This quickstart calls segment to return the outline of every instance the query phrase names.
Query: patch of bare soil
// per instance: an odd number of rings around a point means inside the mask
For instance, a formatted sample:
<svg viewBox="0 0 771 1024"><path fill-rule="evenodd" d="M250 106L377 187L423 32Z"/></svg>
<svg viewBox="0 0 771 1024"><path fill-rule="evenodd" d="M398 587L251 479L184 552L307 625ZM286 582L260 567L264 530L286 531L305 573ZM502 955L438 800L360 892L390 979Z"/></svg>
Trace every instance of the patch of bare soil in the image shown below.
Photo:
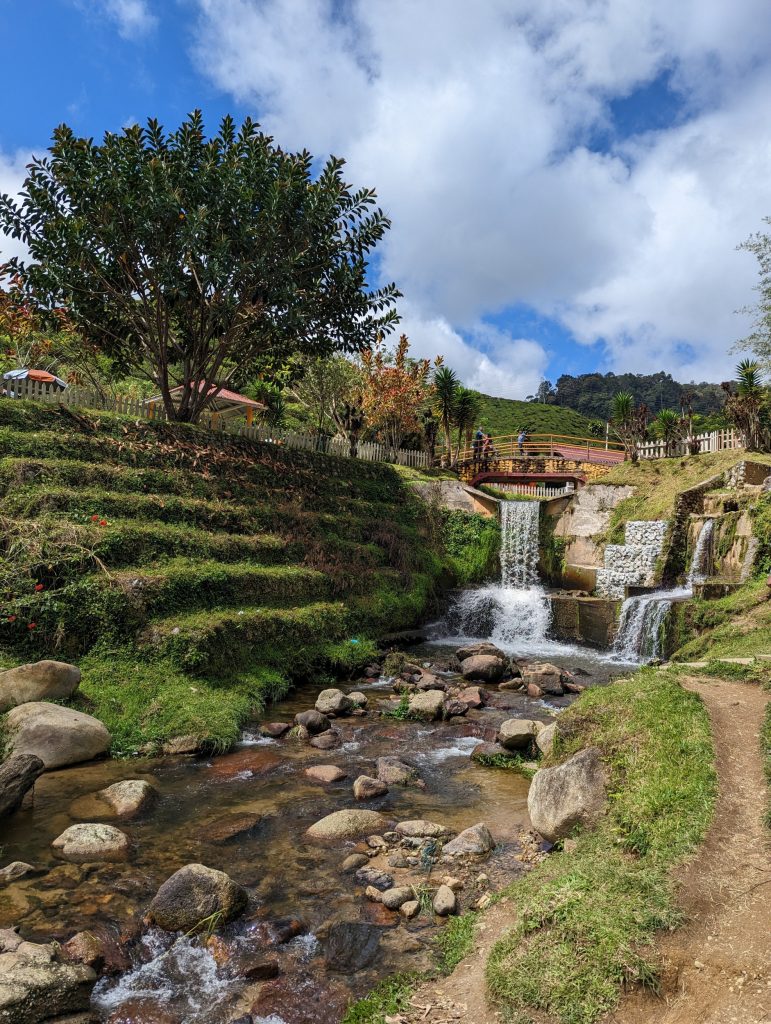
<svg viewBox="0 0 771 1024"><path fill-rule="evenodd" d="M683 684L703 698L712 722L719 786L715 820L699 853L679 874L680 902L688 923L665 937L660 946L664 962L664 986L659 996L639 991L629 994L605 1024L758 1024L771 1021L771 837L762 819L768 795L762 768L759 736L768 694L753 685L721 680L692 679Z"/></svg>

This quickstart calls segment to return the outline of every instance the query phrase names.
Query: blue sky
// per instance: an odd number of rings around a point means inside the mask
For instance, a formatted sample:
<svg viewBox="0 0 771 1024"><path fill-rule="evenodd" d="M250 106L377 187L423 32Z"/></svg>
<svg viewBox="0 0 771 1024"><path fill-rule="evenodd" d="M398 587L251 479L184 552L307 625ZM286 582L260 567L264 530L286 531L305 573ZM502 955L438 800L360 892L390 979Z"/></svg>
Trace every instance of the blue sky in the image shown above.
<svg viewBox="0 0 771 1024"><path fill-rule="evenodd" d="M404 291L404 326L420 354L443 352L469 385L519 398L533 391L541 377L598 370L670 371L681 380L725 379L736 357L728 351L746 325L733 311L751 301L756 267L736 246L769 215L771 132L766 110L771 78L771 14L765 0L705 0L637 0L615 5L599 0L325 0L0 0L4 109L0 122L0 190L15 191L30 153L43 150L55 125L66 120L78 133L95 136L152 115L171 126L197 106L212 126L224 113L255 116L287 146L346 156L352 181L375 186L394 224L378 265Z"/></svg>

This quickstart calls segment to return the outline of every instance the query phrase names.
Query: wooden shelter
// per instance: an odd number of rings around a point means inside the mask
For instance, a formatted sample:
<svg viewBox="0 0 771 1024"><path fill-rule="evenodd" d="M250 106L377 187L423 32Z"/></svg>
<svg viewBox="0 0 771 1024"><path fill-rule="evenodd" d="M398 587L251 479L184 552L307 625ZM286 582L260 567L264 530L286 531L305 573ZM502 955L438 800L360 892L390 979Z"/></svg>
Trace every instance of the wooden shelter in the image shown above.
<svg viewBox="0 0 771 1024"><path fill-rule="evenodd" d="M263 403L251 399L245 396L225 388L217 389L216 385L209 385L209 393L217 392L215 396L206 407L206 411L210 413L214 424L221 419L231 419L241 414L245 414L247 427L253 425L255 413L261 413L267 410L267 406ZM170 391L175 407L184 387L180 385ZM162 396L155 396L147 401L151 409L162 403ZM199 391L203 389L205 382L199 382L198 387Z"/></svg>

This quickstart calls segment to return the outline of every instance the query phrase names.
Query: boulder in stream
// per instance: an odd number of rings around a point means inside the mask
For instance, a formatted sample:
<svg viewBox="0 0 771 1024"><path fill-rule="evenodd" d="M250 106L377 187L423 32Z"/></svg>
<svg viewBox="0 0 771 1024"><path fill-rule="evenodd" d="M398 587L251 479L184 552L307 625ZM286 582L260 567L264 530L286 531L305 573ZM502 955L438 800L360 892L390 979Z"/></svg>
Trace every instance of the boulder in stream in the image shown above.
<svg viewBox="0 0 771 1024"><path fill-rule="evenodd" d="M465 645L456 649L455 653L457 658L461 663L469 658L480 655L484 655L493 656L504 662L508 660L506 654L492 642L485 641Z"/></svg>
<svg viewBox="0 0 771 1024"><path fill-rule="evenodd" d="M562 669L550 663L534 663L524 665L521 670L522 678L526 686L537 686L543 693L553 695L562 695L564 691L562 680L564 676Z"/></svg>
<svg viewBox="0 0 771 1024"><path fill-rule="evenodd" d="M381 899L382 904L389 910L396 911L400 909L404 903L414 899L414 889L410 886L398 886L389 889L383 892Z"/></svg>
<svg viewBox="0 0 771 1024"><path fill-rule="evenodd" d="M383 782L378 779L363 775L361 775L353 782L353 792L354 796L357 800L364 801L383 796L388 793L388 786Z"/></svg>
<svg viewBox="0 0 771 1024"><path fill-rule="evenodd" d="M465 680L494 683L499 681L503 676L506 666L506 662L496 655L486 654L478 654L465 659L461 663L461 672Z"/></svg>
<svg viewBox="0 0 771 1024"><path fill-rule="evenodd" d="M409 709L410 717L425 721L432 721L442 718L445 695L442 690L428 690L414 693L409 699Z"/></svg>
<svg viewBox="0 0 771 1024"><path fill-rule="evenodd" d="M342 738L341 733L337 730L331 728L317 735L311 736L309 742L312 747L322 750L329 750L339 748L342 744Z"/></svg>
<svg viewBox="0 0 771 1024"><path fill-rule="evenodd" d="M332 840L356 838L384 829L387 825L387 820L376 811L354 808L340 810L329 814L312 825L307 831L308 836L315 839Z"/></svg>
<svg viewBox="0 0 771 1024"><path fill-rule="evenodd" d="M450 830L441 824L423 819L416 819L398 823L395 828L396 833L404 837L425 839L442 837L448 834Z"/></svg>
<svg viewBox="0 0 771 1024"><path fill-rule="evenodd" d="M271 722L267 723L261 723L259 731L261 736L268 738L279 738L285 735L292 727L290 723L280 722Z"/></svg>
<svg viewBox="0 0 771 1024"><path fill-rule="evenodd" d="M477 709L483 707L487 702L486 691L477 686L463 688L457 695L457 699L465 705L467 709Z"/></svg>
<svg viewBox="0 0 771 1024"><path fill-rule="evenodd" d="M464 830L454 839L443 845L442 852L442 857L469 856L482 856L491 852L495 845L492 835L484 823L479 823Z"/></svg>
<svg viewBox="0 0 771 1024"><path fill-rule="evenodd" d="M304 727L311 736L319 734L330 729L330 722L326 715L314 709L310 709L295 715L295 721L296 725Z"/></svg>
<svg viewBox="0 0 771 1024"><path fill-rule="evenodd" d="M496 738L498 743L510 750L521 750L529 748L536 737L538 727L536 722L526 719L508 719L501 724Z"/></svg>
<svg viewBox="0 0 771 1024"><path fill-rule="evenodd" d="M80 669L67 663L50 660L22 665L0 672L0 713L7 711L11 708L29 702L64 700L72 696L80 683L81 675Z"/></svg>
<svg viewBox="0 0 771 1024"><path fill-rule="evenodd" d="M441 884L435 894L433 902L433 910L436 915L442 917L448 916L457 912L457 899L456 895L448 885Z"/></svg>
<svg viewBox="0 0 771 1024"><path fill-rule="evenodd" d="M53 1024L56 1020L73 1019L75 1014L87 1014L90 1008L91 992L98 976L90 966L62 962L57 943L39 944L25 941L12 929L0 930L0 1024L39 1024L44 1021Z"/></svg>
<svg viewBox="0 0 771 1024"><path fill-rule="evenodd" d="M320 692L317 698L315 706L316 711L323 715L333 717L347 716L354 709L354 703L350 697L343 693L340 689L330 688Z"/></svg>
<svg viewBox="0 0 771 1024"><path fill-rule="evenodd" d="M128 836L113 826L101 823L79 823L71 826L53 841L51 845L54 851L64 859L73 863L120 862L128 859L130 848Z"/></svg>
<svg viewBox="0 0 771 1024"><path fill-rule="evenodd" d="M606 791L607 779L599 748L591 747L578 752L562 764L553 768L542 769L535 774L528 793L528 811L533 828L550 842L568 837L577 826L592 827L604 813L606 802Z"/></svg>
<svg viewBox="0 0 771 1024"><path fill-rule="evenodd" d="M111 741L110 734L101 721L87 714L54 704L43 702L32 702L19 705L9 712L6 719L6 733L11 753L34 754L42 760L46 770L90 760L108 752Z"/></svg>
<svg viewBox="0 0 771 1024"><path fill-rule="evenodd" d="M157 797L157 790L150 782L136 779L119 782L95 793L77 799L70 805L70 815L81 820L119 819L124 820L133 818L150 808Z"/></svg>
<svg viewBox="0 0 771 1024"><path fill-rule="evenodd" d="M333 783L346 778L348 774L341 768L334 765L315 765L305 769L305 775L315 781L326 783Z"/></svg>
<svg viewBox="0 0 771 1024"><path fill-rule="evenodd" d="M382 756L377 758L376 765L377 778L382 782L388 785L413 786L424 789L425 784L419 777L416 769L408 765L395 756Z"/></svg>
<svg viewBox="0 0 771 1024"><path fill-rule="evenodd" d="M545 755L551 753L554 743L557 731L557 722L553 722L540 730L536 736L536 743L541 753Z"/></svg>
<svg viewBox="0 0 771 1024"><path fill-rule="evenodd" d="M0 765L0 818L16 811L21 805L26 794L34 785L38 777L44 770L43 761L37 756L33 754L14 754Z"/></svg>
<svg viewBox="0 0 771 1024"><path fill-rule="evenodd" d="M246 890L225 873L193 862L178 870L160 886L148 909L148 919L166 931L191 931L204 921L218 914L218 923L224 923L235 918L245 909L248 899Z"/></svg>

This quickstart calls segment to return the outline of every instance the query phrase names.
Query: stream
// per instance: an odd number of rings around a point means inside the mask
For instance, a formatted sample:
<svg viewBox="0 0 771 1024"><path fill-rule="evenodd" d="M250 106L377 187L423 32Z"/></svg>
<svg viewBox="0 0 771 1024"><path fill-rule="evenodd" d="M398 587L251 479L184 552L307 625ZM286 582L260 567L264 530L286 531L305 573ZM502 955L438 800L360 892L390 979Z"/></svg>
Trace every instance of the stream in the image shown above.
<svg viewBox="0 0 771 1024"><path fill-rule="evenodd" d="M483 821L496 845L485 861L458 866L420 861L394 871L395 885L436 886L448 872L457 875L461 909L472 906L485 892L504 887L543 855L543 844L528 827L526 778L514 771L481 766L469 756L477 744L494 740L501 722L514 716L549 723L575 695L531 699L523 690L486 686L487 705L450 720L426 723L381 716L379 702L394 703L393 680L375 676L342 687L367 694L368 713L334 720L343 744L326 752L294 738L264 739L255 721L236 748L222 756L102 761L44 774L36 785L34 803L15 814L3 828L3 862L25 861L37 871L0 889L0 927L21 926L25 940L66 942L75 932L93 932L113 951L112 971L98 981L91 1002L98 1020L110 1024L336 1024L350 1002L396 971L429 969L435 963L434 938L444 922L425 907L411 921L365 897L364 887L341 863L353 852L369 855L371 866L391 872L390 859L361 842L339 841L325 845L309 840L305 830L328 813L353 806L378 811L393 823L422 818L437 822L456 833ZM549 601L537 578L538 503L505 503L501 583L459 593L444 618L431 626L431 641L409 652L411 660L447 678L458 645L472 639L494 640L510 657L555 662L586 685L604 682L621 668L609 653L548 640ZM250 891L247 913L209 938L168 934L142 920L159 886L175 871L192 862L222 870ZM73 864L55 858L50 843L76 820L89 820L89 795L117 781L145 778L158 788L158 802L140 818L117 823L132 841L128 862ZM359 775L375 776L375 759L395 755L416 771L424 787L392 785L386 795L357 803L350 787ZM291 723L297 713L313 707L322 685L309 682L268 711L269 721ZM339 766L347 776L329 785L315 782L304 769L320 764ZM351 928L344 957L329 958L329 935L341 925Z"/></svg>

